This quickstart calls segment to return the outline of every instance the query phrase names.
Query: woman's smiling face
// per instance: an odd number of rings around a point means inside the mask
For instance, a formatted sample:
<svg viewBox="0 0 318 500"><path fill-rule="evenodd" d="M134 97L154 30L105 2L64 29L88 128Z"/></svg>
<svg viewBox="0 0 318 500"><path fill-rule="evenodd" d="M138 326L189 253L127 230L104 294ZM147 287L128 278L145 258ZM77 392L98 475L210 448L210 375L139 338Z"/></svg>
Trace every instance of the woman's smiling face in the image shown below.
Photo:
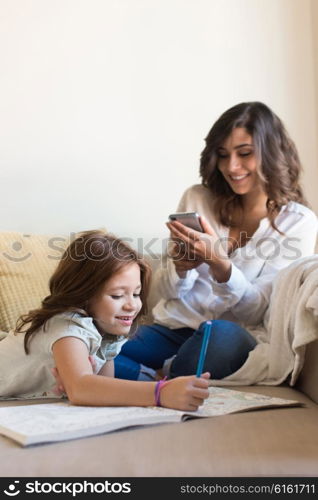
<svg viewBox="0 0 318 500"><path fill-rule="evenodd" d="M217 151L218 157L218 168L235 194L244 195L257 191L264 192L260 178L258 174L258 159L256 156L252 136L247 132L245 128L238 127L233 129L230 135L226 138Z"/></svg>

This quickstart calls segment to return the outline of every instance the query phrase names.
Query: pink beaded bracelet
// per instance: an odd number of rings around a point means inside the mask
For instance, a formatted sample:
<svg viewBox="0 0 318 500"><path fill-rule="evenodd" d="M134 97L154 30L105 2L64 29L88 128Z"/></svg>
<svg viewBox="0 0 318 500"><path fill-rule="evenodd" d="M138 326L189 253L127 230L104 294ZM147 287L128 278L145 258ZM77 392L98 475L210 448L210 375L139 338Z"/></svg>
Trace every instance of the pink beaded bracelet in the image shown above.
<svg viewBox="0 0 318 500"><path fill-rule="evenodd" d="M165 380L168 378L166 376L164 379L160 380L156 383L155 390L155 405L157 406L161 406L160 396L160 392L163 387L169 383L169 380Z"/></svg>

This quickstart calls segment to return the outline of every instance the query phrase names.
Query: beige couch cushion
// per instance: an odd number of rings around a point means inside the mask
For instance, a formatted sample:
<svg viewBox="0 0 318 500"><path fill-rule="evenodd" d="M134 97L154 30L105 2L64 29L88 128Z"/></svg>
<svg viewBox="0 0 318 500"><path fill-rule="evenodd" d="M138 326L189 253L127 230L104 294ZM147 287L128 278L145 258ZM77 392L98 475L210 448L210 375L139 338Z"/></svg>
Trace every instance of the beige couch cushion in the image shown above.
<svg viewBox="0 0 318 500"><path fill-rule="evenodd" d="M56 266L69 240L65 237L61 236L29 234L25 234L17 232L2 232L0 235L0 330L8 331L15 327L17 318L21 315L39 306L44 297L48 294L48 281Z"/></svg>

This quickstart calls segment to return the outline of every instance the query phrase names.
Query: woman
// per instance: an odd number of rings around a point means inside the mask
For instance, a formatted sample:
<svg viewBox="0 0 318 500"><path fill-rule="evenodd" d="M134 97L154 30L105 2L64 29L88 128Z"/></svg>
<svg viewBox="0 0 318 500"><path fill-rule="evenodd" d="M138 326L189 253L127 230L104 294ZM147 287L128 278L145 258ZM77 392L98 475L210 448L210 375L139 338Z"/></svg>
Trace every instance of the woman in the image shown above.
<svg viewBox="0 0 318 500"><path fill-rule="evenodd" d="M155 376L161 368L172 377L195 373L201 342L201 335L205 320L214 320L204 368L211 372L213 379L221 379L233 373L241 367L258 341L243 327L260 323L268 306L273 280L278 271L296 259L313 254L317 231L317 217L307 206L299 182L301 167L296 147L289 137L281 120L265 105L259 102L240 103L226 111L214 124L206 139L206 146L201 155L200 172L203 184L190 187L184 194L179 204L178 212L199 212L204 233L191 230L176 221L168 223L175 245L166 269L159 269L154 286L162 298L153 310L154 325L140 327L134 339L125 343L116 361L115 374L120 378L146 380Z"/></svg>

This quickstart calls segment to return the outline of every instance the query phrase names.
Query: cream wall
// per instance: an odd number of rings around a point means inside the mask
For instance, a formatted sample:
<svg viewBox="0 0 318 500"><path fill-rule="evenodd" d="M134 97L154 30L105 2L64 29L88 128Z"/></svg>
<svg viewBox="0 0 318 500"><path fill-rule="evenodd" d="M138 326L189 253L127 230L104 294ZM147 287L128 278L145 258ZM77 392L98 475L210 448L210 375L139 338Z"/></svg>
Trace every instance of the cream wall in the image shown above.
<svg viewBox="0 0 318 500"><path fill-rule="evenodd" d="M316 188L318 179L316 142L318 112L314 81L314 45L317 51L317 18L314 25L312 13L317 16L317 1L305 0L0 0L0 66L1 70L0 93L1 229L29 232L67 232L103 226L123 237L138 237L148 241L153 237L165 237L167 233L164 225L167 215L174 210L181 194L188 185L198 182L198 164L205 137L215 119L227 108L243 100L262 100L282 118L298 146L305 169L305 190L314 207L318 211ZM159 242L150 248L160 249Z"/></svg>

